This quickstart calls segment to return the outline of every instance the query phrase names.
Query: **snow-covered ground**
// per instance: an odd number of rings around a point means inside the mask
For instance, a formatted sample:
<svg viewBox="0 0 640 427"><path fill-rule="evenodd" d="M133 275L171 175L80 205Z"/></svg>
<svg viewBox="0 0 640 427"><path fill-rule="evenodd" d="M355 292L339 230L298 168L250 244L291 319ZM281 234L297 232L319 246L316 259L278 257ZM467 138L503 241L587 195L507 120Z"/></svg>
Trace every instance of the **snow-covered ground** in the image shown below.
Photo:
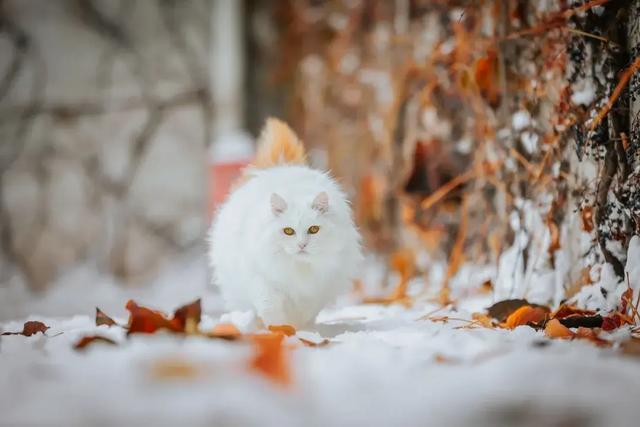
<svg viewBox="0 0 640 427"><path fill-rule="evenodd" d="M254 348L246 342L160 334L126 336L122 328L95 327L93 317L86 314L68 317L28 316L52 326L46 335L0 337L0 425L90 426L131 425L237 426L242 425L313 426L338 425L530 426L627 426L637 425L637 392L640 388L640 359L621 355L617 348L599 348L586 341L547 340L542 333L525 326L512 331L497 329L460 329L462 322L452 320L446 323L418 319L438 307L424 302L409 310L401 306L349 305L322 312L315 335L330 338L330 344L320 347L305 347L294 337L288 337L291 385L279 386L247 368ZM119 345L94 344L81 352L71 348L81 336L97 334L113 338ZM206 294L202 300L207 313L202 322L203 327L210 327L218 321L216 296ZM470 312L490 301L475 298L460 306L458 312L440 311L436 314L469 319ZM24 317L0 325L3 330L21 330ZM152 302L139 295L138 303L153 306ZM126 321L121 308L116 315L116 320ZM92 306L80 312L92 312Z"/></svg>

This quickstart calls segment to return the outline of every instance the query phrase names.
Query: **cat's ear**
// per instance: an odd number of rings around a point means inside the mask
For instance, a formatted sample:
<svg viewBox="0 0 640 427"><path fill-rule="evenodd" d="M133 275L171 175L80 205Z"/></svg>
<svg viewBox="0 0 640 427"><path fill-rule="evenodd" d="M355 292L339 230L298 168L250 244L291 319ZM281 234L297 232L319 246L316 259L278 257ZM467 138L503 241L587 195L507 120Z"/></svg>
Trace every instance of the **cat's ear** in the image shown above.
<svg viewBox="0 0 640 427"><path fill-rule="evenodd" d="M317 211L323 214L327 212L329 207L329 204L328 197L327 193L323 191L318 194L314 199L312 203L312 208Z"/></svg>
<svg viewBox="0 0 640 427"><path fill-rule="evenodd" d="M281 196L276 193L272 193L270 200L272 211L276 216L282 213L286 210L287 206L286 202Z"/></svg>

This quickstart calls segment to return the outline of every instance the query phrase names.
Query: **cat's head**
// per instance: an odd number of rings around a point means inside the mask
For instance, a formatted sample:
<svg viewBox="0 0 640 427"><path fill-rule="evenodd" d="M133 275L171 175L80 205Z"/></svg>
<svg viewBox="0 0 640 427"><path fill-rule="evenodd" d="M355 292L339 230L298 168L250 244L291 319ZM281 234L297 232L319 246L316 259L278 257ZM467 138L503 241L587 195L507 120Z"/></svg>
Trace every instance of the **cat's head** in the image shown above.
<svg viewBox="0 0 640 427"><path fill-rule="evenodd" d="M331 251L334 240L335 227L334 218L331 211L332 207L327 192L322 191L310 197L292 201L288 201L277 193L272 193L270 197L270 207L272 218L270 228L271 243L275 245L278 251L300 260L309 260L316 256L325 254Z"/></svg>

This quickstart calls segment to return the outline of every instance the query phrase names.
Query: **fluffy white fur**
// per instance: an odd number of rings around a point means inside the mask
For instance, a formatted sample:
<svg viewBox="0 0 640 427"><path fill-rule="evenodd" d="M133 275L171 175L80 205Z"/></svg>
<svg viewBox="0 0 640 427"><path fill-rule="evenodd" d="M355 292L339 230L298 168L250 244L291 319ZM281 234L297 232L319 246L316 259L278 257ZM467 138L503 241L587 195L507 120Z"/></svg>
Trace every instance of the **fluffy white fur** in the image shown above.
<svg viewBox="0 0 640 427"><path fill-rule="evenodd" d="M312 322L323 308L348 288L361 261L360 236L353 222L350 205L338 184L328 174L303 166L286 166L251 171L251 178L234 191L218 212L210 232L210 260L213 268L214 282L220 289L229 310L253 310L265 325L291 325L300 327ZM296 234L289 236L283 231L287 227L294 229ZM318 226L319 230L315 235L308 232L310 226Z"/></svg>

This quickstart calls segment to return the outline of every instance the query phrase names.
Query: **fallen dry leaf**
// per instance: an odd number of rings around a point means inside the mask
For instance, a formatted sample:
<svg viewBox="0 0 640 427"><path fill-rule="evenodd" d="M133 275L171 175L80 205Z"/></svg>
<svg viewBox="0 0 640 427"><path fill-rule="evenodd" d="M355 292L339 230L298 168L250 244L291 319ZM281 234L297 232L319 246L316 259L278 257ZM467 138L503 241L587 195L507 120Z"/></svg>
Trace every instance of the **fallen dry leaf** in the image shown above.
<svg viewBox="0 0 640 427"><path fill-rule="evenodd" d="M481 313L473 313L472 316L472 320L476 323L488 328L492 328L495 326L492 318L485 314Z"/></svg>
<svg viewBox="0 0 640 427"><path fill-rule="evenodd" d="M570 329L560 323L559 319L552 319L546 323L544 332L547 337L552 338L573 338L573 333Z"/></svg>
<svg viewBox="0 0 640 427"><path fill-rule="evenodd" d="M43 323L39 321L26 321L23 326L23 330L20 332L5 332L1 335L22 335L28 337L40 332L44 334L49 328L48 326Z"/></svg>
<svg viewBox="0 0 640 427"><path fill-rule="evenodd" d="M640 357L640 339L633 337L632 338L622 343L621 343L620 347L622 354L635 357Z"/></svg>
<svg viewBox="0 0 640 427"><path fill-rule="evenodd" d="M152 362L149 373L152 379L159 380L190 379L194 379L200 377L201 375L200 369L191 362L180 358L166 358Z"/></svg>
<svg viewBox="0 0 640 427"><path fill-rule="evenodd" d="M185 305L177 309L174 314L172 321L178 330L190 334L198 333L198 326L201 320L201 300L198 299L193 302Z"/></svg>
<svg viewBox="0 0 640 427"><path fill-rule="evenodd" d="M251 369L256 371L265 376L274 382L283 385L289 384L290 378L287 355L287 351L283 345L284 337L283 333L271 333L267 334L257 334L252 336L255 349L255 355L250 365Z"/></svg>
<svg viewBox="0 0 640 427"><path fill-rule="evenodd" d="M440 353L436 353L434 356L434 362L440 364L452 364L457 362L457 361L448 356L446 356Z"/></svg>
<svg viewBox="0 0 640 427"><path fill-rule="evenodd" d="M521 307L524 306L543 307L538 305L529 303L526 299L510 299L495 303L490 307L487 310L488 315L500 322L505 322L508 317L514 312Z"/></svg>
<svg viewBox="0 0 640 427"><path fill-rule="evenodd" d="M540 307L535 307L527 305L521 307L508 316L504 324L507 328L512 329L519 326L534 324L542 324L547 319L548 311Z"/></svg>
<svg viewBox="0 0 640 427"><path fill-rule="evenodd" d="M165 314L159 311L140 306L132 300L129 300L126 305L126 309L130 312L128 334L137 333L155 333L157 330L164 329L174 332L192 334L198 333L198 328L201 318L201 301L199 299L177 309L170 320Z"/></svg>
<svg viewBox="0 0 640 427"><path fill-rule="evenodd" d="M617 312L616 312L608 316L604 317L603 316L601 328L606 331L611 331L620 327L625 324L633 324L633 321L627 315Z"/></svg>
<svg viewBox="0 0 640 427"><path fill-rule="evenodd" d="M296 330L293 326L289 325L270 325L269 327L268 325L268 330L274 333L282 333L287 336L292 336L296 334Z"/></svg>
<svg viewBox="0 0 640 427"><path fill-rule="evenodd" d="M580 309L574 306L566 305L562 304L556 311L552 313L551 317L555 319L562 319L568 317L577 315L582 316L592 316L596 315L596 311Z"/></svg>
<svg viewBox="0 0 640 427"><path fill-rule="evenodd" d="M130 312L128 334L139 333L154 333L160 329L166 329L175 332L179 332L179 330L174 323L167 319L163 313L144 307L139 306L133 300L129 300L126 305L126 309Z"/></svg>
<svg viewBox="0 0 640 427"><path fill-rule="evenodd" d="M298 338L305 346L310 347L323 347L329 344L331 342L326 338L319 342L315 342L304 338L298 337Z"/></svg>
<svg viewBox="0 0 640 427"><path fill-rule="evenodd" d="M110 326L114 326L118 324L110 317L103 312L97 307L96 308L96 313L95 320L96 326L106 325L110 327Z"/></svg>
<svg viewBox="0 0 640 427"><path fill-rule="evenodd" d="M242 333L232 324L224 323L218 323L214 328L207 336L215 338L220 338L228 340L235 340L241 337Z"/></svg>
<svg viewBox="0 0 640 427"><path fill-rule="evenodd" d="M80 350L86 348L90 344L97 342L103 343L111 345L115 345L118 344L114 341L112 339L100 336L85 336L78 341L73 347L76 350Z"/></svg>

